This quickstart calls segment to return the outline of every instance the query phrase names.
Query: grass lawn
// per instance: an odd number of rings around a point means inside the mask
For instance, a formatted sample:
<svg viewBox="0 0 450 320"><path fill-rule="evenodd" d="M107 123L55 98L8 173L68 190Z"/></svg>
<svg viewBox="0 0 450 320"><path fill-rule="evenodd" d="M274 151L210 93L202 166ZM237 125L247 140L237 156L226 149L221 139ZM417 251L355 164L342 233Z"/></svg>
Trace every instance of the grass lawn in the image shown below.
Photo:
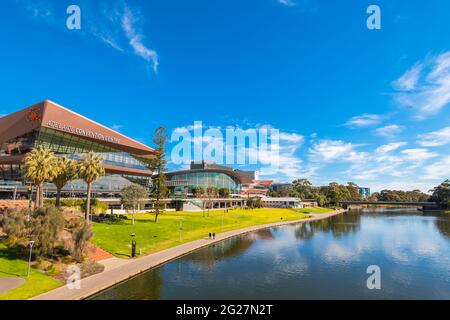
<svg viewBox="0 0 450 320"><path fill-rule="evenodd" d="M131 233L136 233L137 254L141 248L143 255L148 254L181 244L208 236L209 232L217 234L223 232L261 224L297 220L309 217L309 215L291 209L261 208L263 209L246 210L240 209L230 210L225 214L223 210L217 211L211 211L209 217L203 217L203 212L167 212L159 216L159 223L154 223L154 214L147 213L143 214L137 214L135 218L135 225L131 225L131 218L114 223L97 223L93 224L94 235L93 242L105 250L116 256L125 258L130 256L131 246ZM179 238L180 221L182 221L183 233L182 242Z"/></svg>
<svg viewBox="0 0 450 320"><path fill-rule="evenodd" d="M334 209L319 207L307 207L309 208L295 209L295 210L299 212L307 214L310 213L326 213L334 211Z"/></svg>
<svg viewBox="0 0 450 320"><path fill-rule="evenodd" d="M5 277L20 277L26 279L24 283L18 287L12 290L0 295L0 300L22 300L27 299L60 286L62 283L50 276L44 274L32 268L30 272L30 275L27 279L27 274L28 262L17 257L12 251L7 249L1 242L0 244L0 278Z"/></svg>

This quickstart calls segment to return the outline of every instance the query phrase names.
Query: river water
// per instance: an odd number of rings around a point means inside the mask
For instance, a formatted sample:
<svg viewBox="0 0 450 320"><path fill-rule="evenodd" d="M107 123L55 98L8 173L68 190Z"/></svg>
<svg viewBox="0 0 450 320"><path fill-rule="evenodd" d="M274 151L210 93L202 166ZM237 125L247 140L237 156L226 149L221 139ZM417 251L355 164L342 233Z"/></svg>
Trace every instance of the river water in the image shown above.
<svg viewBox="0 0 450 320"><path fill-rule="evenodd" d="M96 295L91 299L450 299L450 214L422 214L414 209L378 209L372 210L353 211L323 220L267 229L232 238L174 260ZM368 289L367 280L371 275L367 273L367 268L373 265L380 267L380 289Z"/></svg>

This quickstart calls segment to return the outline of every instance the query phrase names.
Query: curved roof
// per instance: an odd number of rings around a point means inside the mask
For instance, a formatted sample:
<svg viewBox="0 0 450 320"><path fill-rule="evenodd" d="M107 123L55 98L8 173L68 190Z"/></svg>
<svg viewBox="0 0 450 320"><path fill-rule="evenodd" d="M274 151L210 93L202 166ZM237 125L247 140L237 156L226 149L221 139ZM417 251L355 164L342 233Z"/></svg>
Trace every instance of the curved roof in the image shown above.
<svg viewBox="0 0 450 320"><path fill-rule="evenodd" d="M85 117L51 101L46 100L39 103L4 117L0 119L0 143L4 142L22 135L26 133L43 127L81 137L84 139L92 141L145 158L152 158L154 154L154 150L147 146L118 132Z"/></svg>
<svg viewBox="0 0 450 320"><path fill-rule="evenodd" d="M199 169L185 170L177 171L166 173L166 176L170 178L171 177L175 175L177 175L189 173L195 173L208 172L221 173L225 174L236 180L240 183L242 184L246 183L250 183L253 181L250 177L243 173L239 171L235 170L231 170L215 168L211 168L209 169Z"/></svg>

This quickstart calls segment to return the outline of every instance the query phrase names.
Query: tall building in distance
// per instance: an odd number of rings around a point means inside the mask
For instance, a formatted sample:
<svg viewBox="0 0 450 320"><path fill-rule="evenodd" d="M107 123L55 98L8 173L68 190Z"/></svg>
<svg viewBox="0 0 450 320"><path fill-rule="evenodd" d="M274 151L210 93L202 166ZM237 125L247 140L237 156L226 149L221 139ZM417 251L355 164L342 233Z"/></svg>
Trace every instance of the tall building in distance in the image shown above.
<svg viewBox="0 0 450 320"><path fill-rule="evenodd" d="M363 198L367 198L371 196L370 188L366 187L358 187L358 191L360 196Z"/></svg>

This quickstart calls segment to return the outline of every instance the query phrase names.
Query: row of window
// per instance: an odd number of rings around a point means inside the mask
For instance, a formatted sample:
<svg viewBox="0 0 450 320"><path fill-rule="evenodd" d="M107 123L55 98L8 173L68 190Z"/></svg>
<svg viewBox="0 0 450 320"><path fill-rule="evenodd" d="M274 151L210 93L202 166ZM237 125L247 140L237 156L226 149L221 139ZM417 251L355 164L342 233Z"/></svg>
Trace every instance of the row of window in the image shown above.
<svg viewBox="0 0 450 320"><path fill-rule="evenodd" d="M82 154L92 151L97 153L101 153L105 164L137 169L146 170L147 168L137 159L131 155L125 152L117 150L108 146L104 145L65 133L46 128L42 128L39 134L38 143L49 148L57 154L67 154L71 159L79 160L82 156Z"/></svg>
<svg viewBox="0 0 450 320"><path fill-rule="evenodd" d="M214 187L218 189L223 188L227 188L233 193L240 193L241 185L232 178L224 173L210 172L194 172L190 173L186 173L172 176L170 180L187 180L189 186L192 190L195 187L201 187L203 188Z"/></svg>

